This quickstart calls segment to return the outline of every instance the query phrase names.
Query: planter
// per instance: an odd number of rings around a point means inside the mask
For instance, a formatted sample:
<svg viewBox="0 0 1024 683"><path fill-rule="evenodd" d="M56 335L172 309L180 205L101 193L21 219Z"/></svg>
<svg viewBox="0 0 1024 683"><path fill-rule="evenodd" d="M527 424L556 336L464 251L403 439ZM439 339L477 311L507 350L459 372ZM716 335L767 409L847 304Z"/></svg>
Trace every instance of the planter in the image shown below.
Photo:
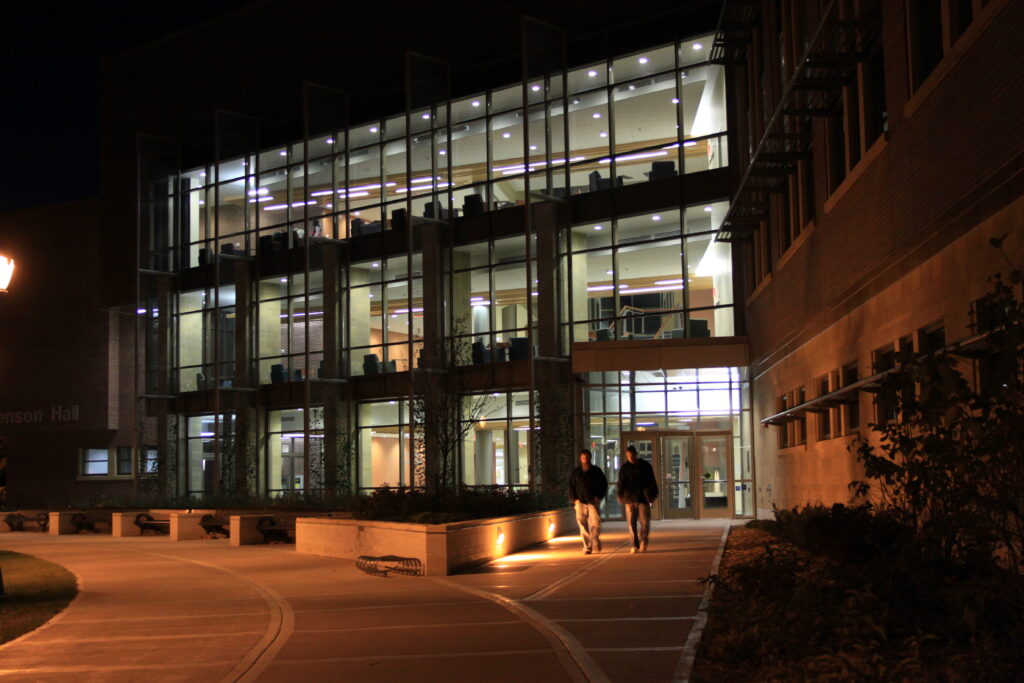
<svg viewBox="0 0 1024 683"><path fill-rule="evenodd" d="M304 512L285 512L269 511L260 513L235 514L230 516L230 545L235 546L260 544L266 542L265 534L259 530L260 521L269 518L274 522L273 527L290 538L294 538L295 533L296 520L301 517L309 517L317 515L328 518L351 518L351 512L332 512L328 513Z"/></svg>
<svg viewBox="0 0 1024 683"><path fill-rule="evenodd" d="M464 568L490 561L569 532L576 528L573 511L569 508L498 518L475 520L446 524L414 524L378 521L317 518L296 518L296 551L304 553L354 560L362 556L394 556L419 559L425 575L447 575Z"/></svg>

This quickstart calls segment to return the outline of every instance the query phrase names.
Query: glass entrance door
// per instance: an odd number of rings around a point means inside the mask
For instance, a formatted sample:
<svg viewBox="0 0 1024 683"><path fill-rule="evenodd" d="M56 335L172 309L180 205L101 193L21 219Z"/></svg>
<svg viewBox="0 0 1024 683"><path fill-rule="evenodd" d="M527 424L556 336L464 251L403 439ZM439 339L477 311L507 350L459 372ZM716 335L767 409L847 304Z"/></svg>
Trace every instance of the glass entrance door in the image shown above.
<svg viewBox="0 0 1024 683"><path fill-rule="evenodd" d="M665 435L661 436L662 474L660 485L663 515L667 518L685 518L694 516L694 503L692 499L691 480L694 436L690 434L680 435Z"/></svg>
<svg viewBox="0 0 1024 683"><path fill-rule="evenodd" d="M659 499L652 508L652 517L656 519L677 518L711 518L732 516L731 434L727 432L625 432L621 434L622 456L624 463L626 446L632 445L637 448L638 456L651 462L658 480L660 492Z"/></svg>
<svg viewBox="0 0 1024 683"><path fill-rule="evenodd" d="M730 467L731 463L731 437L726 434L717 434L713 435L697 434L697 444L699 465L698 469L701 479L699 491L701 517L731 517L733 507L731 503L732 491Z"/></svg>

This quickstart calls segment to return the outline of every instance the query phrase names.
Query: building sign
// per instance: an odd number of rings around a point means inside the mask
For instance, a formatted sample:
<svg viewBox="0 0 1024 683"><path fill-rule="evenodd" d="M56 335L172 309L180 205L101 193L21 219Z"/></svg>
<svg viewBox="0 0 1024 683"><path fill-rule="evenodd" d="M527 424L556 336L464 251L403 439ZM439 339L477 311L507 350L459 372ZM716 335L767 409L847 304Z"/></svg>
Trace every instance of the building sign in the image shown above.
<svg viewBox="0 0 1024 683"><path fill-rule="evenodd" d="M39 409L33 410L0 411L0 426L25 425L33 425L47 423L54 423L77 422L79 418L79 407L77 403L69 406L58 404L51 405L47 411Z"/></svg>

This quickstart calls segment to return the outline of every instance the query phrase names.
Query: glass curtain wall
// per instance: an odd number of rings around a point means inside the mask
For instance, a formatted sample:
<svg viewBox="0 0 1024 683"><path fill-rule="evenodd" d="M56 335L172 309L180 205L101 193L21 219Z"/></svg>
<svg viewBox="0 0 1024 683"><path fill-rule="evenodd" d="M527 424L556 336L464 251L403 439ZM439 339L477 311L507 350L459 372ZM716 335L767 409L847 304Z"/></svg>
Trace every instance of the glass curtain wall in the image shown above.
<svg viewBox="0 0 1024 683"><path fill-rule="evenodd" d="M382 401L362 403L359 407L359 486L362 491L384 486L410 486L412 479L412 444L408 402L403 400Z"/></svg>
<svg viewBox="0 0 1024 683"><path fill-rule="evenodd" d="M186 171L179 176L189 267L210 263L214 253L278 252L324 238L344 239L401 228L406 215L432 218L469 215L525 203L525 174L531 174L531 188L564 196L717 168L727 160L724 68L706 62L712 36L662 46L538 78L524 86L516 84L437 104L405 114L351 126L345 130Z"/></svg>
<svg viewBox="0 0 1024 683"><path fill-rule="evenodd" d="M323 407L311 407L310 428L306 433L304 426L304 410L300 408L268 411L267 420L265 458L266 486L269 494L275 496L315 489L318 478L317 474L323 469L319 459L322 454L323 438ZM306 460L309 460L309 474L314 481L306 482Z"/></svg>
<svg viewBox="0 0 1024 683"><path fill-rule="evenodd" d="M621 451L620 436L623 431L727 431L732 434L734 497L734 514L739 517L753 515L753 477L750 397L747 368L726 367L721 368L678 369L589 373L584 408L588 448L594 453L594 461L604 470L610 481L615 481L624 456ZM621 516L622 512L613 496L605 501L606 512L611 516Z"/></svg>
<svg viewBox="0 0 1024 683"><path fill-rule="evenodd" d="M530 484L529 471L529 460L531 433L528 392L494 392L486 397L476 420L466 420L466 436L462 446L461 481L468 486L495 486L526 487ZM478 396L469 396L466 400L475 401Z"/></svg>
<svg viewBox="0 0 1024 683"><path fill-rule="evenodd" d="M177 296L177 369L178 390L183 392L228 387L232 386L234 374L236 295L234 285L226 285L221 287L183 292Z"/></svg>
<svg viewBox="0 0 1024 683"><path fill-rule="evenodd" d="M186 419L186 442L187 464L185 475L187 494L197 496L216 493L220 488L220 476L230 476L234 453L234 414L226 413L219 416L212 414L191 416ZM218 445L219 440L219 452L220 462L218 462Z"/></svg>
<svg viewBox="0 0 1024 683"><path fill-rule="evenodd" d="M719 202L681 209L671 209L573 226L561 238L562 336L574 342L730 336L734 335L731 245L713 240L728 203Z"/></svg>

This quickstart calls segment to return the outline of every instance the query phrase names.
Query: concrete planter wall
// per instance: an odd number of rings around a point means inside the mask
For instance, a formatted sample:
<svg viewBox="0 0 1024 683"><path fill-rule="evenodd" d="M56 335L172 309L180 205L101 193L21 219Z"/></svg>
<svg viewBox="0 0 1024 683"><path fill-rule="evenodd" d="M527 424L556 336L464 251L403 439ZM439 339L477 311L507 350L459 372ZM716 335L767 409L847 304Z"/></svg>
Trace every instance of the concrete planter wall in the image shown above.
<svg viewBox="0 0 1024 683"><path fill-rule="evenodd" d="M362 556L381 556L392 555L421 560L426 575L448 575L460 569L492 560L571 531L575 528L574 516L570 508L499 518L476 520L447 524L413 524L377 521L315 518L297 518L296 523L296 548L297 552L354 560Z"/></svg>
<svg viewBox="0 0 1024 683"><path fill-rule="evenodd" d="M265 540L258 528L260 520L269 517L274 519L277 527L295 527L297 518L317 515L329 518L351 518L351 513L347 512L315 513L317 512L272 512L237 514L230 516L230 544L234 546L260 544Z"/></svg>

